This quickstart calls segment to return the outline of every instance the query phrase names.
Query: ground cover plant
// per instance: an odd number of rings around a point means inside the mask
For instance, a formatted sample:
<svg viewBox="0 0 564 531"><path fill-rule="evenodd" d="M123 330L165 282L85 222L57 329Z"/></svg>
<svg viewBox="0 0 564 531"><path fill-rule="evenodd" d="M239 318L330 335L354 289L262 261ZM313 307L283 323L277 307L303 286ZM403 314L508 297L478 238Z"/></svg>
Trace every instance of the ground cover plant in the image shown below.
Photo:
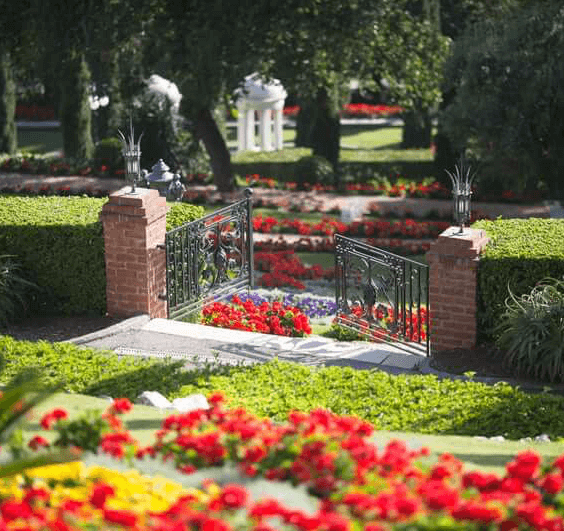
<svg viewBox="0 0 564 531"><path fill-rule="evenodd" d="M40 384L62 383L63 390L95 396L122 396L134 400L145 390L157 390L170 399L220 389L229 397L234 407L241 406L254 414L282 421L293 408L306 412L316 408L326 408L337 414L354 415L374 424L379 429L424 433L493 436L501 435L510 440L547 433L554 440L564 435L564 420L559 413L564 404L564 397L547 393L529 394L505 383L490 385L462 378L458 380L441 379L433 375L391 375L378 370L364 371L340 367L309 367L278 361L250 366L230 367L216 364L197 366L190 370L182 370L184 363L155 359L120 358L114 354L79 348L73 344L17 341L7 336L0 336L0 348L5 364L0 383L5 384L24 369L36 368Z"/></svg>

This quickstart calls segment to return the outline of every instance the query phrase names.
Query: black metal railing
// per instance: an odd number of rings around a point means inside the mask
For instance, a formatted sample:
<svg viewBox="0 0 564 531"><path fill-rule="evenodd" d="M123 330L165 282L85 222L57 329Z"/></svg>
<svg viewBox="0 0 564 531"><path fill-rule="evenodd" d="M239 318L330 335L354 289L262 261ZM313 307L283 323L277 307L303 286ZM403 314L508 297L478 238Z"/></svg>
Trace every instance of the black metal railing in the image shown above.
<svg viewBox="0 0 564 531"><path fill-rule="evenodd" d="M407 351L429 356L429 293L428 288L429 270L427 265L421 263L337 234L335 241L337 323L356 331L376 341L393 341L397 347Z"/></svg>
<svg viewBox="0 0 564 531"><path fill-rule="evenodd" d="M219 300L254 285L253 270L252 201L252 189L245 189L245 199L220 209L204 217L167 232L165 240L167 281L167 294L168 316L172 319L181 319L201 310L202 305L210 301Z"/></svg>

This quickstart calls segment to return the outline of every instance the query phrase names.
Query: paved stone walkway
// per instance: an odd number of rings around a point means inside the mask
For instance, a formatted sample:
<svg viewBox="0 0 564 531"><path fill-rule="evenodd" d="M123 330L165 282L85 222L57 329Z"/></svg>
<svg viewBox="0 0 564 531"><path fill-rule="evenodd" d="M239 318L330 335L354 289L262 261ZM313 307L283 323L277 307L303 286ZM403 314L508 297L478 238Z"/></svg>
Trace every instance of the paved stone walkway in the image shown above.
<svg viewBox="0 0 564 531"><path fill-rule="evenodd" d="M429 367L428 359L423 352L419 353L407 352L390 343L378 343L358 341L342 342L320 336L310 336L303 338L295 338L225 329L164 319L151 319L147 316L139 316L124 321L107 329L70 340L70 342L87 347L111 350L119 355L128 356L168 358L178 360L186 360L187 364L200 365L206 362L214 362L231 365L261 363L276 359L308 365L330 365L349 366L359 369L378 368L392 373L405 372L433 372Z"/></svg>

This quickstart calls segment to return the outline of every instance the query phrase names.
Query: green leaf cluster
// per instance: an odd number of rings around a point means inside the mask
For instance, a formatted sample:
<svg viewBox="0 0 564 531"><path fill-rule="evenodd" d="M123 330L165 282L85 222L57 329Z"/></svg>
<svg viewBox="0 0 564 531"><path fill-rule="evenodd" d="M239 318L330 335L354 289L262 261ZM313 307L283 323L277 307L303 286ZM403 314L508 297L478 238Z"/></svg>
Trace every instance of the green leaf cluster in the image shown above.
<svg viewBox="0 0 564 531"><path fill-rule="evenodd" d="M171 203L169 212L167 214L166 227L167 231L202 217L205 215L205 210L203 206L199 206L186 203Z"/></svg>
<svg viewBox="0 0 564 531"><path fill-rule="evenodd" d="M562 381L564 377L564 282L556 279L545 279L536 285L530 292L517 297L510 292L510 296L506 302L506 311L503 315L499 330L500 335L497 340L498 345L506 352L506 363L518 373L530 375L551 381Z"/></svg>
<svg viewBox="0 0 564 531"><path fill-rule="evenodd" d="M359 370L348 367L311 367L275 360L270 363L203 372L192 383L183 385L172 397L222 390L229 398L229 407L240 406L255 414L282 421L290 410L310 411L317 408L326 408L337 414L358 416L374 424L377 429L434 434L478 435L491 436L502 435L506 438L514 439L546 433L552 438L560 437L563 432L564 424L558 413L564 404L564 397L543 394L528 394L505 383L490 385L474 381L441 379L433 375L394 375L378 370Z"/></svg>
<svg viewBox="0 0 564 531"><path fill-rule="evenodd" d="M477 314L479 334L483 340L493 340L496 335L494 331L501 323L502 316L505 312L505 302L509 295L509 290L517 297L530 292L536 283L547 277L559 279L564 278L564 220L552 219L528 218L530 219L499 219L494 221L482 220L472 226L476 229L484 229L490 240L480 260L478 271L478 309Z"/></svg>
<svg viewBox="0 0 564 531"><path fill-rule="evenodd" d="M546 186L554 196L561 197L564 192L562 184L563 159L560 154L564 148L561 125L564 114L564 97L560 89L564 75L563 61L564 37L564 13L561 2L529 2L527 6L507 12L502 18L482 20L471 26L455 42L450 56L445 66L445 92L449 97L441 117L442 127L457 150L469 150L482 161L481 175L485 185L492 186L492 181L507 189Z"/></svg>
<svg viewBox="0 0 564 531"><path fill-rule="evenodd" d="M175 381L180 371L181 363L164 362L159 360L130 357L121 358L110 352L81 348L71 343L58 343L17 341L10 337L0 335L0 352L4 365L0 378L0 382L9 382L24 370L33 369L38 375L38 384L49 386L60 384L65 391L100 396L125 397L133 400L146 389L157 389L166 394L177 388Z"/></svg>

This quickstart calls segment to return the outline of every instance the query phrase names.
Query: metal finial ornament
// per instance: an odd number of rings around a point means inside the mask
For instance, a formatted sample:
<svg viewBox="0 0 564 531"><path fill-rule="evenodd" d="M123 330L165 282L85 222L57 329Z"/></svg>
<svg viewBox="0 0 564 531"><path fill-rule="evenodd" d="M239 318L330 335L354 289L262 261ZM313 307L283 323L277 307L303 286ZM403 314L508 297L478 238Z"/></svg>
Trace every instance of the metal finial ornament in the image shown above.
<svg viewBox="0 0 564 531"><path fill-rule="evenodd" d="M123 147L122 151L126 164L126 179L132 183L132 188L131 193L135 193L136 189L136 184L140 177L140 159L141 153L140 144L143 132L135 143L134 129L130 118L130 133L128 139L119 129L118 132Z"/></svg>
<svg viewBox="0 0 564 531"><path fill-rule="evenodd" d="M466 163L465 159L461 158L459 162L455 167L454 173L445 170L450 177L453 187L454 209L454 216L455 220L460 226L459 234L464 232L464 225L469 223L470 217L470 197L472 193L472 184L477 172L471 173L471 169Z"/></svg>

